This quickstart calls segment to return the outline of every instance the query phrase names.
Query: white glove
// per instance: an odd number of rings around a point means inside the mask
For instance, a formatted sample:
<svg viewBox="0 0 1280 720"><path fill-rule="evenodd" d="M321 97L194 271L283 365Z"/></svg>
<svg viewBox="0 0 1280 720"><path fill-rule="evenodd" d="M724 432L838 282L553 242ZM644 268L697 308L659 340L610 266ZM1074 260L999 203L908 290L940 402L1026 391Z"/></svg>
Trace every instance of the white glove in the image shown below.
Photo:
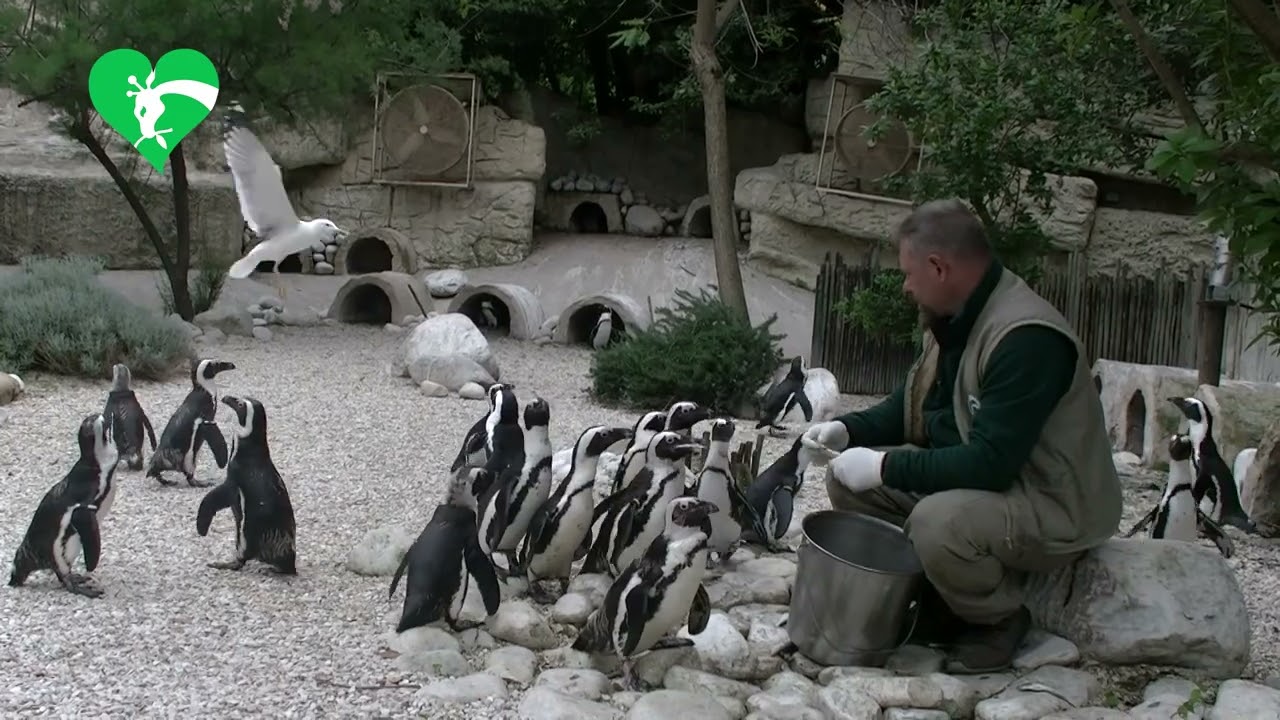
<svg viewBox="0 0 1280 720"><path fill-rule="evenodd" d="M862 447L847 449L831 462L831 471L836 480L852 493L859 493L882 486L883 482L881 472L884 452Z"/></svg>
<svg viewBox="0 0 1280 720"><path fill-rule="evenodd" d="M851 440L848 430L844 423L837 420L812 425L802 434L801 444L815 450L828 450L838 453L849 447Z"/></svg>

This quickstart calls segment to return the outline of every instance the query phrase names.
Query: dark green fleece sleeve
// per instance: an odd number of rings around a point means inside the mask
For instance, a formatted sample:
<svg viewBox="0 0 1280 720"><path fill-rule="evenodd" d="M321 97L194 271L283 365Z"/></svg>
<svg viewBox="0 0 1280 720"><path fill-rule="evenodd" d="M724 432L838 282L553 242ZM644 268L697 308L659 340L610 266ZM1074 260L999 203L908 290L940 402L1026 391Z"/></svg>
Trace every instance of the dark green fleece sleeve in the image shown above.
<svg viewBox="0 0 1280 720"><path fill-rule="evenodd" d="M974 417L967 444L935 449L890 451L884 458L882 473L885 485L901 490L926 494L951 489L974 489L1001 492L1010 487L1026 462L1049 416L1073 380L1076 357L1075 345L1066 336L1048 326L1032 325L1011 330L994 350L980 383L980 408Z"/></svg>
<svg viewBox="0 0 1280 720"><path fill-rule="evenodd" d="M864 410L847 414L836 419L846 424L851 441L851 446L874 447L904 444L904 386L900 386L878 404Z"/></svg>

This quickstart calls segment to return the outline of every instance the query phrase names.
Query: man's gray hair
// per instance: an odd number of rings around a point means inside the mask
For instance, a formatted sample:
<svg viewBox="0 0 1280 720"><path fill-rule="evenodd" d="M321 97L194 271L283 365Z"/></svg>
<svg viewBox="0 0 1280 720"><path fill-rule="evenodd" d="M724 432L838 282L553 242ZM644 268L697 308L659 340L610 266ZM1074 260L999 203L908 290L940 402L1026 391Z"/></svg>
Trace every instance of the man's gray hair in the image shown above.
<svg viewBox="0 0 1280 720"><path fill-rule="evenodd" d="M974 213L959 199L945 199L926 202L916 208L899 226L895 234L898 244L906 243L915 252L937 253L963 259L980 260L989 258L993 252L983 225Z"/></svg>

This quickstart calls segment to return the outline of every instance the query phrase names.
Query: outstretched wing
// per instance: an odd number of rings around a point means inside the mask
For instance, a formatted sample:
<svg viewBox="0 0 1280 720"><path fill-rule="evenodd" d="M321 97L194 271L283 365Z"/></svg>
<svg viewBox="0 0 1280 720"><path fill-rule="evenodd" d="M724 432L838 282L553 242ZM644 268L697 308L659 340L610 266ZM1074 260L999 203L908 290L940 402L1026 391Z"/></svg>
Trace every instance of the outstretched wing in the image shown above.
<svg viewBox="0 0 1280 720"><path fill-rule="evenodd" d="M233 109L224 116L223 145L227 163L230 168L243 217L255 234L262 238L268 238L297 225L299 220L289 201L283 183L280 169L272 159L266 149L249 129L243 112Z"/></svg>

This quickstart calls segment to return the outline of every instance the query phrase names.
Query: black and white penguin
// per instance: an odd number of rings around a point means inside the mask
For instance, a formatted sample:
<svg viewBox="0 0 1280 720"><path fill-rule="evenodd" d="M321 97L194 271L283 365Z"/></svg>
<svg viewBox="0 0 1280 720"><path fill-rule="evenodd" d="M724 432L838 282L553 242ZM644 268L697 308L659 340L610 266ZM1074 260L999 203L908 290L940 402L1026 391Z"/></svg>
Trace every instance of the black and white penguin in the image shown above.
<svg viewBox="0 0 1280 720"><path fill-rule="evenodd" d="M610 491L617 492L626 486L626 482L640 469L638 465L628 478L627 468L633 461L642 466L649 442L656 433L662 431L666 423L666 411L650 411L640 417L634 427L632 436L630 441L623 451L615 470Z"/></svg>
<svg viewBox="0 0 1280 720"><path fill-rule="evenodd" d="M805 393L806 373L802 356L796 356L791 361L789 370L785 377L768 389L760 403L759 421L756 426L757 432L766 428L770 431L784 431L783 420L794 408L799 407L806 423L811 422L813 417L813 410L810 401Z"/></svg>
<svg viewBox="0 0 1280 720"><path fill-rule="evenodd" d="M477 541L477 522L478 494L475 480L487 471L477 466L467 466L454 475L443 501L436 508L429 522L402 559L391 581L388 597L393 597L402 574L407 570L405 600L396 632L431 624L443 618L455 633L478 626L483 622L462 623L459 619L468 589L468 575L476 581L487 614L491 616L497 611L501 598L497 577L491 561Z"/></svg>
<svg viewBox="0 0 1280 720"><path fill-rule="evenodd" d="M478 529L480 534L479 541L487 556L491 557L505 531L512 492L524 460L523 430L520 423L520 407L513 391L508 387L498 391L495 397L496 406L487 424L488 458L482 466L488 475L477 486L479 497Z"/></svg>
<svg viewBox="0 0 1280 720"><path fill-rule="evenodd" d="M474 423L464 437L461 449L451 465L450 472L455 474L463 467L469 465L482 465L486 462L491 451L490 426L497 421L494 414L497 409L500 393L513 387L508 383L493 383L486 392L489 406L485 414Z"/></svg>
<svg viewBox="0 0 1280 720"><path fill-rule="evenodd" d="M594 326L591 337L592 347L596 350L601 350L607 346L612 336L612 312L606 308L601 313Z"/></svg>
<svg viewBox="0 0 1280 720"><path fill-rule="evenodd" d="M672 404L663 415L663 426L660 431L673 432L686 440L692 437L692 427L697 423L710 417L710 413L708 409L694 402L688 401L679 401ZM615 476L615 492L620 491L628 486L646 464L647 445L643 450L635 452L629 457L624 456L625 468L620 462L617 476ZM681 466L687 469L692 453L682 457Z"/></svg>
<svg viewBox="0 0 1280 720"><path fill-rule="evenodd" d="M1153 539L1164 539L1195 542L1201 534L1211 539L1225 557L1229 558L1234 552L1233 544L1218 524L1208 517L1197 507L1193 491L1195 476L1192 462L1193 444L1188 436L1175 434L1170 437L1168 444L1170 459L1168 478L1164 492L1160 500L1124 537L1131 537L1146 527L1151 527L1147 535Z"/></svg>
<svg viewBox="0 0 1280 720"><path fill-rule="evenodd" d="M600 425L588 428L579 437L573 447L569 472L552 493L536 510L530 521L518 558L518 565L524 569L530 595L537 602L550 603L555 599L542 590L538 581L555 579L559 581L561 596L567 591L573 563L585 556L590 547L593 510L593 490L601 454L618 443L633 436L633 429Z"/></svg>
<svg viewBox="0 0 1280 720"><path fill-rule="evenodd" d="M703 466L693 487L693 494L700 499L714 504L718 509L710 516L711 530L708 542L710 550L716 555L720 566L725 566L739 543L743 530L754 526L757 522L755 515L732 474L730 466L730 446L735 430L734 422L726 417L711 420L710 443Z"/></svg>
<svg viewBox="0 0 1280 720"><path fill-rule="evenodd" d="M78 430L79 457L68 473L44 495L15 554L8 584L12 587L22 586L33 571L52 570L64 588L71 593L92 598L102 597L103 592L89 576L72 572L72 566L83 550L86 570L91 573L95 570L101 556L100 509L109 505L114 492L114 475L119 459L110 416L98 413L83 418Z"/></svg>
<svg viewBox="0 0 1280 720"><path fill-rule="evenodd" d="M236 528L236 557L230 561L209 563L209 568L239 570L250 560L258 560L268 565L277 574L296 575L296 530L294 514L288 490L271 457L268 440L267 416L263 404L256 399L225 396L221 402L231 409L237 416L225 481L205 495L197 510L197 533L206 536L215 513L227 508L231 508Z"/></svg>
<svg viewBox="0 0 1280 720"><path fill-rule="evenodd" d="M1191 460L1196 476L1193 492L1200 510L1213 521L1234 526L1253 535L1258 531L1241 506L1237 485L1229 467L1220 455L1213 437L1213 416L1203 402L1193 397L1169 397L1169 401L1177 407L1188 422L1188 434L1192 447Z"/></svg>
<svg viewBox="0 0 1280 720"><path fill-rule="evenodd" d="M777 542L789 529L794 509L794 498L803 485L805 470L816 461L815 451L803 445L802 437L795 440L789 450L774 461L748 486L744 495L753 512L753 525L744 529L742 540L763 545L773 553L786 549Z"/></svg>
<svg viewBox="0 0 1280 720"><path fill-rule="evenodd" d="M192 364L191 375L192 388L182 403L169 420L161 434L158 446L152 454L145 476L154 478L164 485L176 484L162 476L164 472L174 471L183 473L189 485L196 487L210 487L212 482L200 481L195 478L196 459L203 444L207 444L219 468L226 468L227 448L225 439L216 423L218 392L216 377L219 373L236 369L232 362L203 359Z"/></svg>
<svg viewBox="0 0 1280 720"><path fill-rule="evenodd" d="M552 449L549 437L550 407L543 398L536 398L523 409L523 462L519 469L510 466L506 472L516 477L510 486L505 526L495 549L507 557L511 572L518 572L517 550L528 529L531 520L536 511L549 498L551 487L551 467Z"/></svg>
<svg viewBox="0 0 1280 720"><path fill-rule="evenodd" d="M605 572L615 577L644 552L651 541L661 533L665 522L667 505L685 492L683 460L700 446L683 438L675 431L663 431L653 436L647 449L645 465L627 487L607 498L594 509L594 516L603 518L583 566L582 572L595 573Z"/></svg>
<svg viewBox="0 0 1280 720"><path fill-rule="evenodd" d="M702 583L707 571L709 516L718 510L712 503L692 497L676 498L665 510L664 530L647 545L639 560L625 568L612 583L600 607L593 611L572 645L573 650L599 654L612 651L622 660L623 686L632 691L643 690L634 669L636 656L652 650L691 646L692 640L669 636L687 622L690 634L699 634L705 629L710 617L710 599Z"/></svg>
<svg viewBox="0 0 1280 720"><path fill-rule="evenodd" d="M155 451L157 444L155 433L147 415L141 406L131 386L131 373L128 367L120 362L113 366L113 384L108 396L103 414L111 417L120 458L130 470L137 471L143 468L144 431L150 442L151 452Z"/></svg>

